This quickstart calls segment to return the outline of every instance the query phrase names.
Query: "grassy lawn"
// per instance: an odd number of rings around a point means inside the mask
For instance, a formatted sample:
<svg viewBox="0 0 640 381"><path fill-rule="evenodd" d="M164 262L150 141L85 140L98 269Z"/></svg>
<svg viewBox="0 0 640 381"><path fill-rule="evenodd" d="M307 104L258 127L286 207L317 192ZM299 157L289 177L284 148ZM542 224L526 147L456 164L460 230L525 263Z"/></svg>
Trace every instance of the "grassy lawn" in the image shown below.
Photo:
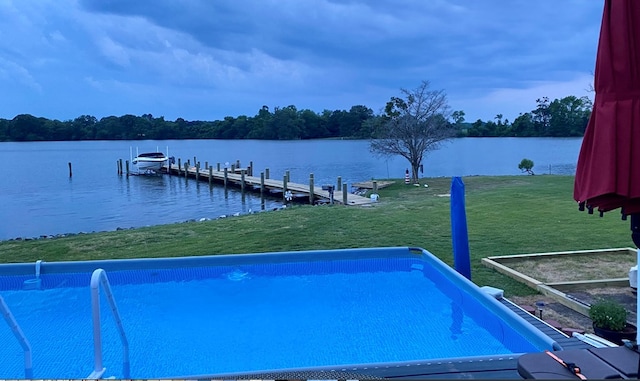
<svg viewBox="0 0 640 381"><path fill-rule="evenodd" d="M181 256L392 246L415 246L425 248L449 264L453 263L451 238L449 194L451 178L422 179L428 188L405 185L401 179L391 186L380 190L380 201L371 207L317 206L303 205L272 212L252 214L211 221L174 224L128 230L87 234L49 240L15 241L0 241L0 262L32 262L39 259L50 261ZM579 211L573 199L573 176L532 175L491 177L465 177L466 205L472 267L472 280L479 285L489 285L504 289L507 296L533 294L529 288L481 265L480 258L496 255L624 247L632 246L629 221L621 221L619 213L611 211L602 218Z"/></svg>

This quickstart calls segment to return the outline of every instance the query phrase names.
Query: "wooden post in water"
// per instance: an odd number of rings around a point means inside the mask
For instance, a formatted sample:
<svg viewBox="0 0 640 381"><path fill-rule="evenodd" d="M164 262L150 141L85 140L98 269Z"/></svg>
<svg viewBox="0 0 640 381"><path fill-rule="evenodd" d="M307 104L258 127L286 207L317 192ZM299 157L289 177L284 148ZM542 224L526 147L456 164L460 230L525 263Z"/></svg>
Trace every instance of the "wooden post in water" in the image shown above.
<svg viewBox="0 0 640 381"><path fill-rule="evenodd" d="M342 189L342 180L341 176L338 176L337 181L337 185L336 190L338 190Z"/></svg>
<svg viewBox="0 0 640 381"><path fill-rule="evenodd" d="M236 160L236 168L240 168L241 167L240 160Z"/></svg>
<svg viewBox="0 0 640 381"><path fill-rule="evenodd" d="M195 167L196 173L196 181L199 181L199 175L200 163L196 163Z"/></svg>
<svg viewBox="0 0 640 381"><path fill-rule="evenodd" d="M288 169L285 173L286 179L287 177L287 182L290 182L290 172Z"/></svg>
<svg viewBox="0 0 640 381"><path fill-rule="evenodd" d="M208 169L209 167L208 161L205 161L205 165L204 169Z"/></svg>
<svg viewBox="0 0 640 381"><path fill-rule="evenodd" d="M235 164L231 164L231 172L234 173L235 173L235 168L236 170Z"/></svg>
<svg viewBox="0 0 640 381"><path fill-rule="evenodd" d="M245 170L241 170L241 192L244 193L245 189Z"/></svg>
<svg viewBox="0 0 640 381"><path fill-rule="evenodd" d="M178 177L181 173L182 164L181 162L181 158L178 158Z"/></svg>
<svg viewBox="0 0 640 381"><path fill-rule="evenodd" d="M314 199L314 177L313 173L310 174L309 183L310 188L309 191L309 201L311 205L313 205Z"/></svg>
<svg viewBox="0 0 640 381"><path fill-rule="evenodd" d="M248 176L253 176L253 161L251 161L249 162L248 171Z"/></svg>
<svg viewBox="0 0 640 381"><path fill-rule="evenodd" d="M213 167L210 166L208 169L209 171L209 186L212 186L213 177L212 170L213 172Z"/></svg>
<svg viewBox="0 0 640 381"><path fill-rule="evenodd" d="M265 177L264 172L261 172L261 177L260 175L261 180L260 191L261 197L264 197L265 183Z"/></svg>
<svg viewBox="0 0 640 381"><path fill-rule="evenodd" d="M72 163L70 162L68 162L69 172L69 177L72 177Z"/></svg>
<svg viewBox="0 0 640 381"><path fill-rule="evenodd" d="M218 161L217 166L217 170L219 173L220 169L220 164Z"/></svg>
<svg viewBox="0 0 640 381"><path fill-rule="evenodd" d="M196 156L194 156L194 162L193 160L194 163L194 167L197 163Z"/></svg>
<svg viewBox="0 0 640 381"><path fill-rule="evenodd" d="M228 175L228 170L225 166L224 171L224 187L225 191L227 189Z"/></svg>
<svg viewBox="0 0 640 381"><path fill-rule="evenodd" d="M126 164L126 170L127 178L130 174L130 171L129 162L127 159Z"/></svg>
<svg viewBox="0 0 640 381"><path fill-rule="evenodd" d="M189 164L188 162L184 164L185 175L185 179L189 178L188 177L188 172Z"/></svg>
<svg viewBox="0 0 640 381"><path fill-rule="evenodd" d="M270 177L270 172L269 168L265 168L265 179L269 179Z"/></svg>
<svg viewBox="0 0 640 381"><path fill-rule="evenodd" d="M343 184L342 186L343 198L343 205L348 205L347 188L347 184Z"/></svg>
<svg viewBox="0 0 640 381"><path fill-rule="evenodd" d="M288 202L288 199L287 201L286 196L288 189L287 178L286 173L283 177L283 198L285 202Z"/></svg>
<svg viewBox="0 0 640 381"><path fill-rule="evenodd" d="M372 183L372 191L373 193L377 193L378 190L377 181L373 180Z"/></svg>

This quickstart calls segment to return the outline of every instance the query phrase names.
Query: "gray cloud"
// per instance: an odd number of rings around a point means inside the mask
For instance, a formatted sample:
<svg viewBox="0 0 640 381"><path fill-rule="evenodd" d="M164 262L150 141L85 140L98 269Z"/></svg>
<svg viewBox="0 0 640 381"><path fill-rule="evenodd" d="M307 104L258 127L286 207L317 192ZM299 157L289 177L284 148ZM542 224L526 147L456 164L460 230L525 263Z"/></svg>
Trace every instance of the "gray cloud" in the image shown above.
<svg viewBox="0 0 640 381"><path fill-rule="evenodd" d="M522 90L518 96L525 98L529 88L535 101L541 83L567 84L567 91L575 91L575 82L592 71L603 4L588 0L510 0L429 0L361 1L317 0L136 0L25 0L0 3L0 70L22 72L21 76L0 75L0 82L25 90L16 109L6 109L1 117L12 117L19 111L64 119L76 117L62 112L93 113L99 117L115 113L140 114L150 112L170 118L216 119L228 115L255 114L262 104L285 106L290 104L319 111L323 109L347 109L356 104L365 104L376 111L401 88L412 88L425 78L449 93L453 109L468 109L469 118L486 118L497 113L509 114L504 104L485 103L482 110L472 103L474 98L497 99L490 94L503 94L506 89ZM51 94L71 100L77 107L56 107ZM531 111L522 104L521 112Z"/></svg>

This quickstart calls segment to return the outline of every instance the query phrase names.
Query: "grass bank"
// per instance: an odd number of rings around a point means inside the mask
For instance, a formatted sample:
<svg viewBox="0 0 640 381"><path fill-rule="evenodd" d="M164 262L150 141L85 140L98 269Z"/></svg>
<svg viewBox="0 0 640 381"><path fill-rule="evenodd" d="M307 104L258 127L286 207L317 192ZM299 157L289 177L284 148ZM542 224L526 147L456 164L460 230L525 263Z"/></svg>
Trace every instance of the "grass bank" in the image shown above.
<svg viewBox="0 0 640 381"><path fill-rule="evenodd" d="M380 190L380 202L371 207L313 206L296 206L283 210L202 222L182 223L135 229L87 234L49 240L0 242L0 262L32 262L39 259L50 261L180 256L369 247L400 246L415 246L425 248L449 264L453 264L450 225L449 193L451 178L424 179L429 188L404 185L401 180L392 186ZM465 177L466 205L472 266L472 280L479 285L489 285L504 289L507 295L525 295L533 293L530 289L500 274L481 265L481 258L494 255L607 248L632 246L628 221L620 221L619 213L613 212L602 218L579 211L572 197L574 177L570 176L523 176Z"/></svg>

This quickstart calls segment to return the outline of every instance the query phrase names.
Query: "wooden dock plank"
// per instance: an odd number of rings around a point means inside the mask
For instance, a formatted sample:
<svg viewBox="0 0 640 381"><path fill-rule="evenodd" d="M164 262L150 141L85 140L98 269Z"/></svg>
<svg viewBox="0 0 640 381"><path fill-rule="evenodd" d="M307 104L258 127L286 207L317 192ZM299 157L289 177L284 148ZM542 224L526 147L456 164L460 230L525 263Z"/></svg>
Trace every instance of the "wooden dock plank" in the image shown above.
<svg viewBox="0 0 640 381"><path fill-rule="evenodd" d="M223 182L225 177L224 171L202 169L198 170L194 165L187 168L188 177L194 177L198 176L201 181L208 181L210 173L213 179L218 182ZM370 198L364 197L347 192L347 205L355 206L360 205L367 205L373 202ZM287 182L287 190L309 196L310 184L303 184ZM283 192L284 184L284 180L264 179L264 187L269 190L273 190ZM244 179L245 186L250 186L254 188L258 188L262 185L262 181L260 177L244 175ZM330 200L330 192L314 185L313 190L314 197L326 201ZM242 173L228 171L226 176L228 181L240 186L243 179ZM167 172L172 175L179 175L184 176L185 168L180 168L175 164L164 167ZM343 204L344 196L342 190L334 190L334 203Z"/></svg>

